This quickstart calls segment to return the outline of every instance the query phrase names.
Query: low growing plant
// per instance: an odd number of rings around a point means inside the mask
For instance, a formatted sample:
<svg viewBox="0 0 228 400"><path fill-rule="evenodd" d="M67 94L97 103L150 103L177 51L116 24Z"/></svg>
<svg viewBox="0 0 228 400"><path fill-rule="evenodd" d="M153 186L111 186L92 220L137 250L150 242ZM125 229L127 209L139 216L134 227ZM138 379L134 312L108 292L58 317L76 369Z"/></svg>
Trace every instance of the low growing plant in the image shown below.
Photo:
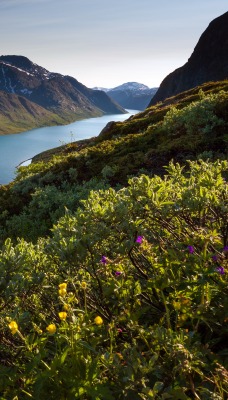
<svg viewBox="0 0 228 400"><path fill-rule="evenodd" d="M1 338L0 392L2 400L15 399L41 399L48 395L49 399L115 400L130 399L225 399L228 393L227 350L228 293L227 288L228 222L227 215L227 161L218 161L214 163L199 161L190 163L190 169L185 171L180 165L171 163L164 178L156 176L151 178L145 175L130 180L128 186L117 191L113 189L92 191L90 195L74 213L67 212L53 228L52 238L40 239L35 245L21 240L15 245L8 239L0 252L1 289L1 316L0 320Z"/></svg>

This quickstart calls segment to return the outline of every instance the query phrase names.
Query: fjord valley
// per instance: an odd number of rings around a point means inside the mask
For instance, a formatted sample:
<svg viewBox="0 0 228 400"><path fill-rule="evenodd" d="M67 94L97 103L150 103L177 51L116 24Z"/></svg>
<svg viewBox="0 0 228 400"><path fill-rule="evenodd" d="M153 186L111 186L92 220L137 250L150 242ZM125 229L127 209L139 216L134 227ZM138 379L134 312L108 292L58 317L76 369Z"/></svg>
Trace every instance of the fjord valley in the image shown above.
<svg viewBox="0 0 228 400"><path fill-rule="evenodd" d="M74 78L56 73L52 73L34 63L24 56L19 56L9 55L0 57L0 123L0 134L16 133L38 127L50 125L66 124L74 121L78 119L100 116L106 114L125 113L124 109L112 100L103 92L90 89L80 83Z"/></svg>
<svg viewBox="0 0 228 400"><path fill-rule="evenodd" d="M228 361L227 357L228 317L228 145L228 78L225 73L217 79L216 74L191 87L173 93L122 122L111 122L95 137L62 145L36 155L29 166L19 168L16 178L10 184L0 186L0 356L0 394L2 399L44 399L48 396L49 400L166 400L226 400L228 392ZM221 36L214 31L213 41L217 41ZM227 39L222 44L227 50Z"/></svg>

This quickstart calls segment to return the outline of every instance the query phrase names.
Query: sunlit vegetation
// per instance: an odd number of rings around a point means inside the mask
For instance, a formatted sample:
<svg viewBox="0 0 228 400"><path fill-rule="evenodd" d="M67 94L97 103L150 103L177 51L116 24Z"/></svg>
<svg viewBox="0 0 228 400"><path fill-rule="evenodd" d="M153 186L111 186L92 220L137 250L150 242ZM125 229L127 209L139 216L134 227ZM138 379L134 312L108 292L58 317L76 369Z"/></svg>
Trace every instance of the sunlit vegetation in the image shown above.
<svg viewBox="0 0 228 400"><path fill-rule="evenodd" d="M1 238L0 261L0 332L0 396L2 400L48 399L115 400L181 399L224 400L228 397L227 347L228 297L227 273L228 269L228 179L227 142L228 105L227 82L206 85L150 108L125 122L114 124L96 139L70 144L40 155L29 167L21 167L14 182L0 188L0 222Z"/></svg>

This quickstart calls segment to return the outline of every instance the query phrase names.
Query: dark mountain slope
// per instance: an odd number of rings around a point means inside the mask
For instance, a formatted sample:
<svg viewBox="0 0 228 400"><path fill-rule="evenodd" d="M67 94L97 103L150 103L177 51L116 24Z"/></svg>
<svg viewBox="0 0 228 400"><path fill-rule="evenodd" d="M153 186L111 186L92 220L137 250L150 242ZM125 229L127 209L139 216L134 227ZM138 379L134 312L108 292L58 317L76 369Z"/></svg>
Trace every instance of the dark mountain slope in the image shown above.
<svg viewBox="0 0 228 400"><path fill-rule="evenodd" d="M78 90L86 97L90 99L90 102L100 109L104 111L106 113L116 113L116 110L120 110L121 112L125 111L120 104L113 99L110 99L105 92L100 90L95 90L88 88L84 85L80 83L74 78L69 76L65 76L65 79L74 87ZM109 99L107 102L107 96Z"/></svg>
<svg viewBox="0 0 228 400"><path fill-rule="evenodd" d="M153 105L160 101L163 101L165 98L170 97L201 84L205 82L222 80L228 78L228 11L226 13L212 21L201 36L195 48L193 53L185 65L177 69L166 77L162 82L157 92L149 104Z"/></svg>

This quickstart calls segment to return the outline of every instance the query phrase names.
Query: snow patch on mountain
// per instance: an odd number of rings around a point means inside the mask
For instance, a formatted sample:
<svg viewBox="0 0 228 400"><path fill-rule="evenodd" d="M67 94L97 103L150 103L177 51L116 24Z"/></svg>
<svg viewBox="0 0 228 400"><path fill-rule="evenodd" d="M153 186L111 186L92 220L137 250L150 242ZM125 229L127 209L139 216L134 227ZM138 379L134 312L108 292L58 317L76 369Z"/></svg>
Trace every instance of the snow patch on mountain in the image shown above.
<svg viewBox="0 0 228 400"><path fill-rule="evenodd" d="M94 87L91 89L96 90L98 90L106 92L110 90L111 89L100 87Z"/></svg>
<svg viewBox="0 0 228 400"><path fill-rule="evenodd" d="M111 89L108 89L108 91L110 90L114 91L118 90L117 91L123 90L123 91L127 90L134 91L146 91L150 90L149 87L143 84L135 82L128 82Z"/></svg>
<svg viewBox="0 0 228 400"><path fill-rule="evenodd" d="M26 89L22 89L19 91L23 94L31 95L32 94L32 90L29 90L25 88Z"/></svg>

